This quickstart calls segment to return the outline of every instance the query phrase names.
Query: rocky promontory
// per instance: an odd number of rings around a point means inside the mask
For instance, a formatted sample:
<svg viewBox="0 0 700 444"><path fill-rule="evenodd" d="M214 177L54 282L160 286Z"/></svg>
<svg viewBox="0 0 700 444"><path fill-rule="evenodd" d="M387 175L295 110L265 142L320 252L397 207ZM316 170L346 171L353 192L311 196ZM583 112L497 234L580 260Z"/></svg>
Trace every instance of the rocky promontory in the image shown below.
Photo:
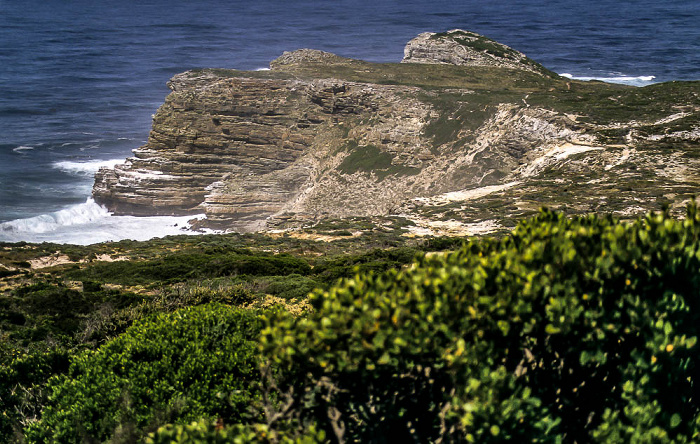
<svg viewBox="0 0 700 444"><path fill-rule="evenodd" d="M439 33L429 32L423 33L408 42L404 50L404 57L401 63L444 64L474 67L479 66L504 68L522 70L549 76L554 74L541 65L520 52L505 45L473 32L456 29L447 32Z"/></svg>
<svg viewBox="0 0 700 444"><path fill-rule="evenodd" d="M306 49L286 53L272 62L270 71L248 72L224 69L193 70L175 76L168 85L172 91L154 117L148 142L122 165L98 171L93 191L95 200L117 214L146 215L207 214L201 226L242 231L305 225L325 219L355 216L401 216L432 233L440 227L462 227L465 233L508 226L513 218L527 216L544 204L574 213L601 211L629 215L666 205L679 206L698 191L700 154L700 85L696 82L676 82L639 88L561 78L514 49L467 31L456 30L443 33L424 33L407 43L403 64L377 64L344 58L326 52Z"/></svg>

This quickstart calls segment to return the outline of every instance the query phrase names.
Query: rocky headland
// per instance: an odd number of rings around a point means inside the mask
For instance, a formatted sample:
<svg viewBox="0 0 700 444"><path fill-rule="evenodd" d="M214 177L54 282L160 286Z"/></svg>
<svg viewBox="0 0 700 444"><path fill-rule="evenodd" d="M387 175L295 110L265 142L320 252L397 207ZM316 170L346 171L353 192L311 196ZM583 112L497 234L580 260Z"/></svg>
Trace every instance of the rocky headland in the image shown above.
<svg viewBox="0 0 700 444"><path fill-rule="evenodd" d="M308 49L285 53L270 64L270 71L249 72L225 69L194 70L177 75L168 84L172 92L155 115L148 141L121 165L97 172L93 193L95 199L116 214L147 215L207 214L198 226L239 231L252 231L309 226L324 220L361 216L403 218L415 234L472 234L506 229L544 205L570 213L607 212L627 217L665 206L679 208L700 190L700 82L673 82L640 88L596 82L582 82L560 77L515 50L469 31L455 30L443 33L424 33L407 43L402 63L375 64Z"/></svg>

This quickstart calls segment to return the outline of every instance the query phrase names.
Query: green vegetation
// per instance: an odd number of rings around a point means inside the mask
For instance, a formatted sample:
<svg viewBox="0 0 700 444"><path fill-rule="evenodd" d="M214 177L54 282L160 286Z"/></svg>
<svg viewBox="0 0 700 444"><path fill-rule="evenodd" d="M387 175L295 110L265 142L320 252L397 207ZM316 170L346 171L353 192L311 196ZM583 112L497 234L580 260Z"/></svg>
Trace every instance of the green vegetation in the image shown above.
<svg viewBox="0 0 700 444"><path fill-rule="evenodd" d="M268 426L260 424L249 425L221 426L209 421L202 420L186 425L168 425L160 428L145 440L146 444L193 444L228 443L243 444L252 443L311 444L327 443L326 434L321 430L317 430L312 426L302 435L294 433L271 430Z"/></svg>
<svg viewBox="0 0 700 444"><path fill-rule="evenodd" d="M124 442L133 442L151 427L167 422L191 421L202 417L223 419L229 423L237 423L247 418L247 406L259 396L257 338L261 323L254 312L214 304L182 309L170 314L160 314L137 323L123 334L92 352L86 352L74 357L67 375L48 380L49 397L40 421L31 425L25 433L29 442L70 442L78 439L101 442L115 437Z"/></svg>
<svg viewBox="0 0 700 444"><path fill-rule="evenodd" d="M539 107L561 113L577 115L578 124L610 125L634 122L641 124L641 132L654 132L656 121L680 112L687 112L691 115L672 124L673 131L689 130L697 126L700 97L697 93L699 82L670 82L650 85L642 88L594 81L584 82L560 77L527 58L524 62L541 69L543 75L520 70L493 67L411 64L380 64L348 59L340 59L332 63L313 63L285 66L283 70L251 72L219 69L193 71L192 75L207 73L222 77L248 77L285 79L308 78L334 78L354 82L400 85L422 88L426 94L420 99L436 106L439 112L438 120L429 131L430 135L441 137L447 142L452 140L459 123L466 123L468 129L488 119L499 104L506 103ZM457 34L460 42L487 52L509 56L498 43L480 36L473 41ZM606 136L605 129L596 129L606 143L619 143L627 132L615 135L616 128L611 128ZM439 39L447 33L433 35ZM440 130L445 124L447 131Z"/></svg>
<svg viewBox="0 0 700 444"><path fill-rule="evenodd" d="M466 31L459 30L432 34L430 40L437 40L449 38L462 45L487 54L500 58L507 59L528 65L542 73L557 78L557 74L548 70L538 63L533 60L526 57L522 57L519 52L507 46L481 35Z"/></svg>
<svg viewBox="0 0 700 444"><path fill-rule="evenodd" d="M324 78L397 86L393 93L428 104L423 136L432 141L433 155L464 151L502 104L547 109L568 127L600 144L625 144L626 155L609 146L599 160L581 152L554 166L545 166L531 179L476 199L415 206L415 213L434 221L500 222L499 238L409 238L410 219L396 216L319 220L302 227L280 218L282 233L176 236L144 242L124 241L87 246L0 243L0 442L288 443L347 442L601 442L676 443L700 441L700 400L697 338L700 325L700 212L692 202L683 221L671 217L698 190L692 160L700 156L697 143L682 138L698 126L699 82L673 82L641 88L564 79L525 59L542 74L513 69L410 64L378 64L333 57L333 62L292 64L271 71L195 70L188 75L304 80ZM378 179L419 174L382 147L349 141L353 120L346 120L329 131L333 154L346 153L337 170L344 174L374 174ZM450 33L457 42L499 57L519 58L519 54L484 37L465 33ZM642 208L659 208L676 207L632 221ZM631 220L583 214L614 210ZM672 169L684 170L665 182L657 179ZM555 201L555 212L539 209ZM514 152L514 163L528 153ZM454 174L474 175L467 167ZM511 150L507 139L497 149ZM377 117L360 116L364 125Z"/></svg>
<svg viewBox="0 0 700 444"><path fill-rule="evenodd" d="M155 315L171 313L181 309L215 303L244 307L257 307L279 302L296 312L304 311L307 294L315 288L329 288L337 276L349 276L357 265L383 270L411 262L417 249L397 256L392 248L406 243L419 244L401 237L401 228L407 221L400 219L358 220L329 222L319 228L325 230L338 228L358 230L366 234L328 243L286 237L270 237L262 235L242 235L178 236L142 242L124 241L83 247L52 244L2 244L0 263L11 268L15 262L28 262L49 257L65 256L79 262L38 269L21 268L0 279L0 442L14 442L21 430L41 416L41 411L48 402L47 381L53 376L67 373L71 360L86 350L94 350L125 333L133 323ZM97 259L105 255L118 259L131 258L127 261L106 262ZM433 250L443 248L439 245L426 247Z"/></svg>
<svg viewBox="0 0 700 444"><path fill-rule="evenodd" d="M421 169L399 165L392 164L393 157L390 153L382 151L377 147L373 145L359 146L354 141L349 144L350 153L337 168L342 174L352 174L357 172L368 173L373 173L377 175L380 181L390 175L414 175L419 173Z"/></svg>
<svg viewBox="0 0 700 444"><path fill-rule="evenodd" d="M68 264L41 271L28 269L0 281L7 286L0 296L0 441L57 442L263 442L306 443L343 441L590 442L692 442L700 439L700 408L697 382L700 275L700 213L693 203L683 221L662 212L628 223L601 216L568 217L544 209L502 238L435 238L422 241L385 237L401 231L402 220L373 224L363 219L327 222L320 230L374 229L354 238L324 243L281 237L211 236L87 247L73 258L80 260L112 247L141 260ZM4 251L5 262L31 260L43 246L20 245ZM279 305L261 313L272 297Z"/></svg>
<svg viewBox="0 0 700 444"><path fill-rule="evenodd" d="M305 260L288 255L250 254L212 251L212 252L171 255L161 258L140 262L114 262L94 265L85 269L67 273L67 277L78 280L87 279L126 285L137 285L151 282L168 283L179 282L187 280L236 275L283 275L292 273L307 274L310 269L308 264Z"/></svg>
<svg viewBox="0 0 700 444"><path fill-rule="evenodd" d="M316 292L311 303L318 309L307 317L297 319L281 313L271 319L262 336L263 352L281 371L278 385L294 403L289 415L351 441L433 441L438 439L477 442L691 442L700 438L700 406L696 381L698 360L697 348L700 277L700 215L693 205L686 221L676 221L660 213L626 226L610 218L587 217L572 219L547 211L520 225L505 240L474 240L452 254L422 258L412 267L380 274L361 274L325 292Z"/></svg>

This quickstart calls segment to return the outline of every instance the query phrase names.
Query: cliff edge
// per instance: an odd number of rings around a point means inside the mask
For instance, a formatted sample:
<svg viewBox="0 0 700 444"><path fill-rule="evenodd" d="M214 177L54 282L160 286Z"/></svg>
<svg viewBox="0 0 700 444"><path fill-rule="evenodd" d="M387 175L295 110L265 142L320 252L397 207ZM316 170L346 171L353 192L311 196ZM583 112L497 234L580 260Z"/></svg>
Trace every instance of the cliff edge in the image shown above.
<svg viewBox="0 0 700 444"><path fill-rule="evenodd" d="M662 205L680 205L697 191L700 141L700 89L696 82L671 83L640 88L562 79L517 51L468 31L455 30L444 33L423 33L408 43L401 64L375 64L308 49L288 52L272 62L270 71L247 72L223 69L196 70L177 75L167 84L172 91L155 115L148 142L123 164L96 173L93 198L116 214L163 215L207 214L200 226L241 231L303 226L330 218L400 216L427 234L462 227L464 233L507 227L512 219L529 215L543 204L573 212L606 211L632 215Z"/></svg>

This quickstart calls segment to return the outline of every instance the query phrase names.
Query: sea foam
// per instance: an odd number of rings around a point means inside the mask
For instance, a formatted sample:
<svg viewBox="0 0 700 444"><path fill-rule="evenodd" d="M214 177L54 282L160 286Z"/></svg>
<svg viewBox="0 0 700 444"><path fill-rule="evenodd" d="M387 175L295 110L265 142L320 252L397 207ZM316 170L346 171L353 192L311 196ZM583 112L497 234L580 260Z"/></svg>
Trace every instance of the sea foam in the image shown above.
<svg viewBox="0 0 700 444"><path fill-rule="evenodd" d="M55 168L76 176L91 176L102 167L108 167L110 168L125 161L124 157L119 159L103 160L79 161L61 161L55 162L51 165Z"/></svg>
<svg viewBox="0 0 700 444"><path fill-rule="evenodd" d="M646 76L627 76L623 75L601 76L596 77L584 76L575 76L569 73L562 73L560 76L576 80L587 81L597 80L609 83L613 83L624 84L634 86L646 86L655 83L654 80L657 77L652 75Z"/></svg>
<svg viewBox="0 0 700 444"><path fill-rule="evenodd" d="M95 203L91 197L86 202L52 213L0 223L0 242L19 242L23 241L36 243L45 242L85 245L101 242L124 240L122 239L144 240L178 234L203 234L189 229L189 220L205 217L204 215L186 216L156 216L150 217L114 216L104 207Z"/></svg>

